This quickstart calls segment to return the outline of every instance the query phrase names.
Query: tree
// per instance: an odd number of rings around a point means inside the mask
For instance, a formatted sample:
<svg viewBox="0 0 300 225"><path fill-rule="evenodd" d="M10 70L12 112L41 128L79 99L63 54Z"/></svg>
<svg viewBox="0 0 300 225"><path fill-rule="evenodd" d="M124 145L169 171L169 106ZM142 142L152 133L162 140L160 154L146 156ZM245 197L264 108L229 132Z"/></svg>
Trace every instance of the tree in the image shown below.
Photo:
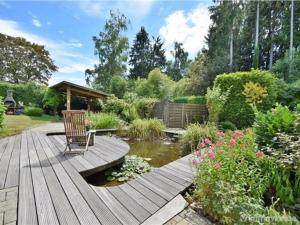
<svg viewBox="0 0 300 225"><path fill-rule="evenodd" d="M100 32L98 37L94 35L93 40L95 44L95 55L98 56L99 62L97 65L94 65L94 69L88 69L85 71L86 75L86 81L88 84L92 84L93 87L97 89L103 89L107 92L109 90L111 78L114 76L124 76L126 72L127 52L129 46L128 43L128 37L122 36L122 32L126 31L127 27L130 22L125 15L118 12L110 11L110 18L106 22L104 27L104 31Z"/></svg>
<svg viewBox="0 0 300 225"><path fill-rule="evenodd" d="M185 76L187 72L187 68L189 63L188 58L188 52L185 52L184 47L183 49L183 44L178 42L175 42L174 45L174 51L171 51L171 55L172 54L174 58L174 62L169 62L167 73L172 79L176 81L180 80L183 76Z"/></svg>
<svg viewBox="0 0 300 225"><path fill-rule="evenodd" d="M253 64L254 68L258 68L259 64L259 47L258 43L259 35L259 21L260 17L259 15L260 9L260 5L258 0L256 4L257 5L256 12L256 22L255 33L255 37L254 54L254 59Z"/></svg>
<svg viewBox="0 0 300 225"><path fill-rule="evenodd" d="M127 83L125 79L125 78L118 76L113 76L110 83L110 93L115 94L115 96L119 98L123 98L124 95L127 89Z"/></svg>
<svg viewBox="0 0 300 225"><path fill-rule="evenodd" d="M53 72L57 71L57 66L55 66L53 61L50 57L49 53L44 46L32 43L23 38L17 37L13 37L6 35L0 33L0 79L6 81L17 83L23 83L32 82L42 84L47 84Z"/></svg>
<svg viewBox="0 0 300 225"><path fill-rule="evenodd" d="M158 36L157 38L153 37L153 40L154 42L152 46L151 59L152 69L157 68L158 68L162 71L165 71L166 66L166 62L165 51L163 48L163 44L164 44L160 37Z"/></svg>
<svg viewBox="0 0 300 225"><path fill-rule="evenodd" d="M151 59L151 46L149 38L147 33L144 27L141 27L141 29L137 34L130 52L130 56L129 65L133 66L130 69L129 78L134 79L139 78L137 77L145 78L147 77L152 68L151 62L150 57Z"/></svg>

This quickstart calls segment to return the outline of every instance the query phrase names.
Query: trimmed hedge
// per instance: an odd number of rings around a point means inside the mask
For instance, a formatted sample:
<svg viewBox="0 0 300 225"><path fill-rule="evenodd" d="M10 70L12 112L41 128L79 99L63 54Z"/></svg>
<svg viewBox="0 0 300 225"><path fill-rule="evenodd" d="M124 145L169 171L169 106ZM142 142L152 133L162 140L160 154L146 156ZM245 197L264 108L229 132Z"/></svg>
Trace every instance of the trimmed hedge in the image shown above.
<svg viewBox="0 0 300 225"><path fill-rule="evenodd" d="M277 78L269 71L256 70L252 70L248 72L240 72L225 74L218 75L215 80L214 85L217 86L219 85L222 91L230 89L230 93L227 100L222 112L220 116L220 121L229 121L236 125L238 128L242 128L252 126L254 119L254 113L252 109L246 101L246 97L242 93L244 89L245 84L251 81L257 83L266 88L268 94L266 98L264 98L263 102L257 105L257 108L262 111L269 110L276 102L277 97L279 92L279 87L278 86L279 82Z"/></svg>
<svg viewBox="0 0 300 225"><path fill-rule="evenodd" d="M32 83L22 84L15 84L7 82L1 81L0 84L0 97L1 95L4 99L5 98L7 94L7 90L13 90L13 97L17 103L21 102L25 105L35 105L41 107L43 107L43 100L44 94L47 88L46 86L38 85Z"/></svg>
<svg viewBox="0 0 300 225"><path fill-rule="evenodd" d="M35 107L25 107L25 114L28 116L32 116L39 117L43 115L43 110L41 108Z"/></svg>
<svg viewBox="0 0 300 225"><path fill-rule="evenodd" d="M179 103L196 104L206 104L206 100L205 96L179 96L181 97L176 97L174 100L175 103Z"/></svg>

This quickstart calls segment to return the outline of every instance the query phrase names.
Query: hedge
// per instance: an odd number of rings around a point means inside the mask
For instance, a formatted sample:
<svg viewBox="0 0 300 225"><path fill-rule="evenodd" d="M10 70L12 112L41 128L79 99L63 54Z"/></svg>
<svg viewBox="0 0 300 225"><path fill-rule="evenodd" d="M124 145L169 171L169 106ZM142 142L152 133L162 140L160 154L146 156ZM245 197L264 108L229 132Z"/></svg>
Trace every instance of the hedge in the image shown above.
<svg viewBox="0 0 300 225"><path fill-rule="evenodd" d="M226 103L220 116L220 121L229 121L236 125L238 128L242 128L252 126L254 119L254 113L252 109L246 101L245 97L242 93L244 89L245 84L251 81L259 84L267 89L268 94L266 98L257 106L260 111L265 111L271 108L276 102L277 97L279 92L279 88L278 86L279 82L277 78L269 71L256 70L252 70L248 72L240 72L225 74L218 75L215 80L214 85L216 86L220 86L221 90L225 91L230 89L230 93Z"/></svg>
<svg viewBox="0 0 300 225"><path fill-rule="evenodd" d="M13 97L17 103L18 105L21 101L24 105L30 105L32 104L41 107L43 106L43 102L44 92L45 92L47 88L46 86L38 85L32 83L22 84L15 84L7 82L1 81L0 84L0 94L4 99L7 95L7 90L13 90Z"/></svg>
<svg viewBox="0 0 300 225"><path fill-rule="evenodd" d="M205 96L179 96L181 97L176 97L174 100L175 103L180 103L197 104L206 104L206 101Z"/></svg>

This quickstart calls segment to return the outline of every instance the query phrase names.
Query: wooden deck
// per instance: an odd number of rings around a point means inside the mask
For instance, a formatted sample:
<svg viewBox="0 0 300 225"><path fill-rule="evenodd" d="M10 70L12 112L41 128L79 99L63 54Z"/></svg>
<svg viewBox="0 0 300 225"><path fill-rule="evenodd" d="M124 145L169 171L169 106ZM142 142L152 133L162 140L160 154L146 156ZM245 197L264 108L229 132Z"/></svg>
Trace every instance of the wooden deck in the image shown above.
<svg viewBox="0 0 300 225"><path fill-rule="evenodd" d="M63 136L46 136L43 132L28 131L18 135L0 140L0 224L54 224L141 224L146 221L180 193L190 186L193 180L195 172L190 165L189 156L178 160L119 186L106 188L89 185L82 176L102 170L118 162L129 150L128 144L114 137L101 136L96 138L95 146L83 155L71 156L64 156L62 152L64 148L64 141ZM1 192L6 193L5 201L1 200ZM14 196L12 189L16 197L11 200L8 196Z"/></svg>

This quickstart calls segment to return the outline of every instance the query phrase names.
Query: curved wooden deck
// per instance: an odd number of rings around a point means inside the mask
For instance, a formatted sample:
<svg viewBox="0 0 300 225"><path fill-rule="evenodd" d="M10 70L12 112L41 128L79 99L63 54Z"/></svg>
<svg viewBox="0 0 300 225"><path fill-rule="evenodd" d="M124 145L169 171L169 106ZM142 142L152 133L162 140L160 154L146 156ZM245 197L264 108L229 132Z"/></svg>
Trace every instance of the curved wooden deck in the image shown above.
<svg viewBox="0 0 300 225"><path fill-rule="evenodd" d="M190 185L194 177L194 172L189 163L189 156L178 160L135 179L125 184L115 187L107 188L91 186L86 182L81 174L86 175L103 169L114 164L128 152L129 148L126 143L116 138L104 136L97 137L95 146L83 155L71 156L64 156L62 152L64 148L64 141L63 136L47 136L43 133L31 130L21 134L0 140L0 224L22 224L26 225L45 224L131 224L141 224L148 220L156 213Z"/></svg>

